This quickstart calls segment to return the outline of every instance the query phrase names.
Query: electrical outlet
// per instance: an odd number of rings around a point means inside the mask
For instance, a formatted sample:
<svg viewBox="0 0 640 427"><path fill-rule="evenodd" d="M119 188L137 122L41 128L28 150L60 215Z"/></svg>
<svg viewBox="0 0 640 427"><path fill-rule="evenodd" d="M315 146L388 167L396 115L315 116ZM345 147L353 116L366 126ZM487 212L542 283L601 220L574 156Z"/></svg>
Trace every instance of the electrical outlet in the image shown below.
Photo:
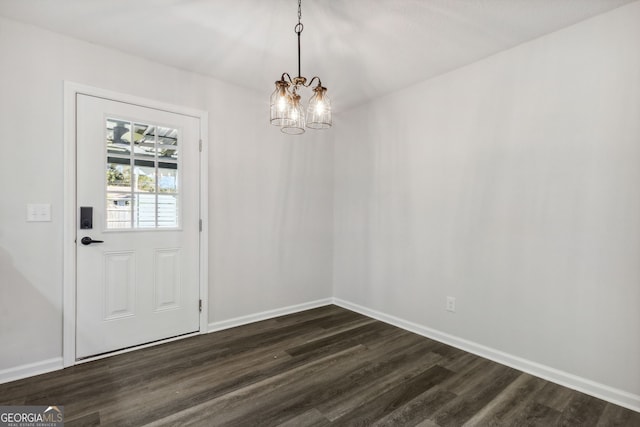
<svg viewBox="0 0 640 427"><path fill-rule="evenodd" d="M455 297L447 296L446 301L446 310L450 312L455 312Z"/></svg>

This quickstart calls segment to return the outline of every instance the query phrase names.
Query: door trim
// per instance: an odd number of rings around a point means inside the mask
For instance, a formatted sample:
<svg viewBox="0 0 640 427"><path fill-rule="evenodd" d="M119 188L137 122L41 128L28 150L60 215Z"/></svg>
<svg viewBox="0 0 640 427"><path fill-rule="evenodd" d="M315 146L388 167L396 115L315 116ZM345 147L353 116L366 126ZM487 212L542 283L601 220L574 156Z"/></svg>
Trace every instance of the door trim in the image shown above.
<svg viewBox="0 0 640 427"><path fill-rule="evenodd" d="M64 149L63 226L63 343L62 354L64 368L79 363L76 359L76 288L77 284L76 271L76 231L77 227L76 194L76 95L82 94L193 117L200 119L200 134L202 145L200 156L200 174L199 209L202 226L199 236L199 288L202 301L202 309L200 313L199 334L208 333L208 116L207 112L98 88L67 81L64 81Z"/></svg>

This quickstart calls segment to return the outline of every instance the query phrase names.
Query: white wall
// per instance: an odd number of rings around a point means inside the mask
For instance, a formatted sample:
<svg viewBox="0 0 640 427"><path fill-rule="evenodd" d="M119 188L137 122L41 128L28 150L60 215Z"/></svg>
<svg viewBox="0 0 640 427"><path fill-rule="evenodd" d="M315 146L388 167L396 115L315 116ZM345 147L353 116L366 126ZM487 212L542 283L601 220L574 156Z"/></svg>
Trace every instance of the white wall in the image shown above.
<svg viewBox="0 0 640 427"><path fill-rule="evenodd" d="M0 18L0 146L3 162L0 173L3 190L0 200L0 373L10 376L13 370L25 365L62 357L62 347L63 84L64 80L209 111L210 218L209 257L210 323L312 301L331 296L332 246L332 133L298 139L286 136L268 125L267 111L270 88L259 94L195 74L159 65L108 49ZM53 219L51 223L26 223L26 203L52 203Z"/></svg>
<svg viewBox="0 0 640 427"><path fill-rule="evenodd" d="M336 127L335 166L335 198L334 295L338 298L427 328L598 383L596 389L615 388L618 397L630 392L628 403L640 406L640 30L640 1L629 5L375 101L347 113ZM457 297L457 313L449 313L444 310L446 296Z"/></svg>
<svg viewBox="0 0 640 427"><path fill-rule="evenodd" d="M225 99L223 104L208 108L213 127L219 130L211 138L211 170L209 215L212 227L210 237L210 320L217 323L232 318L332 297L333 195L333 132L310 132L300 136L285 135L268 123L268 98L260 94L258 99ZM249 114L237 116L231 123L215 123L216 118L230 119L223 109L228 103L236 103L234 111Z"/></svg>

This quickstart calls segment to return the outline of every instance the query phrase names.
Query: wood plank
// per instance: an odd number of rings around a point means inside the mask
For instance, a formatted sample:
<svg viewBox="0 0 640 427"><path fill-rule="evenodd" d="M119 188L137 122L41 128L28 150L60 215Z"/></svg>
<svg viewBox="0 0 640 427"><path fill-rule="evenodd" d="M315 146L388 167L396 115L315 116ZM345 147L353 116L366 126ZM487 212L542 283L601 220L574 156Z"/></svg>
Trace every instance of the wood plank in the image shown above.
<svg viewBox="0 0 640 427"><path fill-rule="evenodd" d="M547 406L561 412L566 408L571 400L575 395L576 392L572 390L554 383L547 382L540 392L536 394L535 401L540 404Z"/></svg>
<svg viewBox="0 0 640 427"><path fill-rule="evenodd" d="M437 425L435 422L428 420L429 416L436 412L449 402L454 399L456 395L448 391L443 390L438 387L433 387L395 410L384 417L375 422L372 426L379 427L385 426L392 427L396 426Z"/></svg>
<svg viewBox="0 0 640 427"><path fill-rule="evenodd" d="M522 373L506 366L496 364L492 362L486 370L481 371L479 376L473 376L468 387L461 387L458 396L429 418L443 427L454 426L461 426L472 417L500 393L504 389L512 383Z"/></svg>
<svg viewBox="0 0 640 427"><path fill-rule="evenodd" d="M330 386L317 407L331 420L335 420L356 408L374 400L382 393L418 375L437 364L442 356L426 351L428 344L421 341L416 341L414 336L407 336L390 343L390 347L377 347L377 351L387 355L383 358L378 355L372 362L361 369L343 376ZM403 342L409 340L410 346L404 346ZM373 382L372 378L377 378Z"/></svg>
<svg viewBox="0 0 640 427"><path fill-rule="evenodd" d="M279 424L279 427L298 427L302 426L309 427L323 427L331 425L331 422L315 408L314 408L302 414L292 418L285 422Z"/></svg>
<svg viewBox="0 0 640 427"><path fill-rule="evenodd" d="M406 404L424 392L454 374L445 368L435 365L422 373L406 381L383 393L376 398L361 405L333 422L336 426L353 426L357 425L368 426L396 410L400 407Z"/></svg>
<svg viewBox="0 0 640 427"><path fill-rule="evenodd" d="M169 416L151 425L159 425L172 424L187 425L200 422L218 426L227 425L256 425L254 423L263 423L266 418L276 416L274 407L278 405L290 405L289 397L306 387L310 388L317 381L325 375L331 374L334 366L346 363L351 365L359 363L358 356L367 351L366 347L360 345L331 355L318 360L279 374L259 382L206 401ZM297 408L298 412L283 415L291 417L296 416L306 412L307 408L301 411Z"/></svg>
<svg viewBox="0 0 640 427"><path fill-rule="evenodd" d="M545 381L527 374L522 373L519 377L500 392L497 396L465 422L464 427L473 427L479 425L513 425L515 421L524 408L531 402L533 395L545 385Z"/></svg>
<svg viewBox="0 0 640 427"><path fill-rule="evenodd" d="M512 426L523 426L521 427L530 426L540 427L557 426L561 413L554 409L536 402L530 402L510 421Z"/></svg>
<svg viewBox="0 0 640 427"><path fill-rule="evenodd" d="M640 413L609 403L607 403L603 412L597 424L598 427L617 427L636 426L640 426Z"/></svg>
<svg viewBox="0 0 640 427"><path fill-rule="evenodd" d="M558 425L565 426L578 426L585 427L596 426L606 406L606 402L596 398L577 392L576 391L571 400L561 415L558 421Z"/></svg>
<svg viewBox="0 0 640 427"><path fill-rule="evenodd" d="M95 427L101 425L101 421L100 417L99 412L92 412L92 413L76 418L72 419L66 418L64 423L65 427Z"/></svg>

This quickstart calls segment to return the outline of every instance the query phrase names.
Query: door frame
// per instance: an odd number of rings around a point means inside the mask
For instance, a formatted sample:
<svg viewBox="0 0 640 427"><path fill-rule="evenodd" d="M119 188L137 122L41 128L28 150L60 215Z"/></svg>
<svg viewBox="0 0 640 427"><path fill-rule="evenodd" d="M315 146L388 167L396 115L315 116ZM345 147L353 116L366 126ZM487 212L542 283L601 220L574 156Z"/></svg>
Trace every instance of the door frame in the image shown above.
<svg viewBox="0 0 640 427"><path fill-rule="evenodd" d="M76 123L77 111L76 96L81 94L194 117L200 119L200 136L201 140L199 188L199 211L202 224L199 236L199 290L202 301L202 310L200 314L199 331L194 334L206 334L208 330L208 113L204 111L89 86L64 80L64 161L63 170L64 176L63 199L63 346L62 351L64 368L101 357L76 360L76 298L77 276L76 253L77 210L76 203ZM147 346L141 346L110 353L107 356ZM176 339L170 338L151 344L152 345Z"/></svg>

